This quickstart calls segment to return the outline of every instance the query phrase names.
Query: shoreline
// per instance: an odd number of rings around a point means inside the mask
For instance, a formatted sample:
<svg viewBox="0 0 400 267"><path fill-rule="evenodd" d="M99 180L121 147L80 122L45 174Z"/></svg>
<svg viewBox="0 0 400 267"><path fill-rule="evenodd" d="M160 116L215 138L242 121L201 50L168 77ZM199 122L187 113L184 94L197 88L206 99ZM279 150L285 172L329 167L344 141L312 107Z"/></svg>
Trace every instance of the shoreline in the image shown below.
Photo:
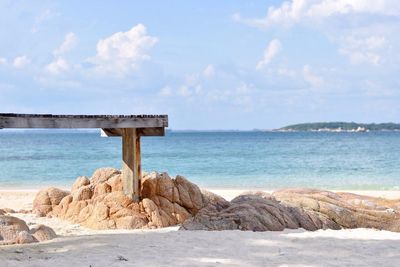
<svg viewBox="0 0 400 267"><path fill-rule="evenodd" d="M47 187L43 187L36 189L31 188L5 189L0 189L0 208L10 208L16 210L27 209L31 209L32 207L33 200L40 189L46 188ZM400 190L386 190L388 191L380 190L328 190L326 191L339 192L344 192L373 197L376 197L388 199L400 199ZM277 190L265 190L257 189L253 190L249 189L231 189L209 188L200 188L221 196L229 201L239 195L249 191L271 193ZM71 188L63 187L57 187L61 189L69 191Z"/></svg>

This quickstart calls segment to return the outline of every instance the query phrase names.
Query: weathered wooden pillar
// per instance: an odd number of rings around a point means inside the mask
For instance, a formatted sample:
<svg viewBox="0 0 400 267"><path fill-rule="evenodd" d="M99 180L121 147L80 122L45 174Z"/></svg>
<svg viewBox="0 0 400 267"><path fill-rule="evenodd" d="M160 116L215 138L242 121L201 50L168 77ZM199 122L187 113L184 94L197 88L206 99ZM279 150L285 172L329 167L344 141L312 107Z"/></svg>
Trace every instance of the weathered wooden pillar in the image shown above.
<svg viewBox="0 0 400 267"><path fill-rule="evenodd" d="M122 151L123 157L122 176L122 180L124 193L134 201L139 203L140 197L140 188L141 172L140 137L138 131L134 128L122 128Z"/></svg>

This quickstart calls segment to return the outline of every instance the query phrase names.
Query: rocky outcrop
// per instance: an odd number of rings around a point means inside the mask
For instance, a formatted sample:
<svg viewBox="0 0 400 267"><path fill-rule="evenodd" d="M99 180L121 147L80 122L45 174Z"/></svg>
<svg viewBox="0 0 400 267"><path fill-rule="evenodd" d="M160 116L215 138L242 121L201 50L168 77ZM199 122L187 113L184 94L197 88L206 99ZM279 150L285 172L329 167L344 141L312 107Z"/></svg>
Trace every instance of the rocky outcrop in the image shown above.
<svg viewBox="0 0 400 267"><path fill-rule="evenodd" d="M377 198L347 193L335 193L321 190L305 189L290 189L286 190L278 191L272 195L284 205L289 205L301 208L307 212L322 214L339 225L344 228L372 228L400 232L400 200L390 200L381 198Z"/></svg>
<svg viewBox="0 0 400 267"><path fill-rule="evenodd" d="M255 193L242 195L221 206L211 204L201 210L193 217L183 223L181 229L190 230L231 230L235 229L257 231L279 231L287 228L291 229L302 228L307 230L353 228L364 227L400 232L400 201L393 201L345 193L334 193L320 190L297 189L277 191L271 195L264 193Z"/></svg>
<svg viewBox="0 0 400 267"><path fill-rule="evenodd" d="M24 221L18 218L12 216L4 215L0 215L0 245L19 244L26 244L30 243L39 242L52 239L56 237L55 232L49 227L42 225L34 226L31 230Z"/></svg>
<svg viewBox="0 0 400 267"><path fill-rule="evenodd" d="M57 206L64 197L70 193L53 187L49 187L51 188L44 189L38 192L33 202L33 210L37 215L42 216L46 214L47 214L53 210L53 207Z"/></svg>
<svg viewBox="0 0 400 267"><path fill-rule="evenodd" d="M307 230L353 228L361 227L381 229L400 232L400 200L388 200L345 193L333 193L328 191L305 189L292 189L277 191L270 195L262 192L241 195L229 202L221 197L206 191L202 191L195 185L182 176L170 177L165 173L156 173L144 174L141 181L141 201L137 204L124 195L122 188L121 171L111 168L103 168L95 171L92 177L78 177L69 193L55 188L45 189L39 192L34 201L33 212L41 216L52 216L68 220L93 229L120 229L159 228L177 225L181 225L181 229L192 230L229 230L233 229L257 231L278 231L288 228L292 229L303 228ZM53 235L42 227L40 234L33 235L35 239L40 240L39 235ZM30 238L23 232L19 238L29 243ZM0 214L6 213L0 209Z"/></svg>
<svg viewBox="0 0 400 267"><path fill-rule="evenodd" d="M202 193L198 187L180 175L173 179L165 173L156 173L144 174L141 183L141 193L142 199L139 203L135 203L129 198L125 196L122 190L121 171L110 168L103 168L95 171L91 178L78 177L73 185L70 193L55 188L51 188L40 191L36 197L34 203L33 211L40 216L55 216L94 229L125 229L148 228L157 228L171 226L183 223L212 201L222 200L211 193Z"/></svg>

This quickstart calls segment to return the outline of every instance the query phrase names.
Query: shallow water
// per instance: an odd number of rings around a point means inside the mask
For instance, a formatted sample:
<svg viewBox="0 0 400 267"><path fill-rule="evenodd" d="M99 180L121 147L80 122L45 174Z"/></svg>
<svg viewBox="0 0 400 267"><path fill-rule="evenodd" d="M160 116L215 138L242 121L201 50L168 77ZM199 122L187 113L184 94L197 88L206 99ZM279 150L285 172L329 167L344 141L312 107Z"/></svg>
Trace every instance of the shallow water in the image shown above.
<svg viewBox="0 0 400 267"><path fill-rule="evenodd" d="M147 171L166 171L172 175L181 174L203 187L222 188L255 188L272 189L290 187L310 187L334 189L348 189L389 190L400 189L400 132L341 133L284 132L168 132L165 137L142 137L142 168ZM0 133L0 184L1 188L12 187L38 187L46 185L68 186L80 175L90 176L96 168L106 166L119 168L121 164L121 139L116 137L110 138L101 138L99 132L77 131L2 131Z"/></svg>

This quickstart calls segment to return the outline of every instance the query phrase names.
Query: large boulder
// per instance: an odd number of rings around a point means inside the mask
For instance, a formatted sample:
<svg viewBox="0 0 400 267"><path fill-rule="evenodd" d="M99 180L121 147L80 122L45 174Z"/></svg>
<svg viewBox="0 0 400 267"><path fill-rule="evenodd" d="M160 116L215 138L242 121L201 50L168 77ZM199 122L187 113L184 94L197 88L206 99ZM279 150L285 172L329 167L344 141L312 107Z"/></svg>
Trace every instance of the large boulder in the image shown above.
<svg viewBox="0 0 400 267"><path fill-rule="evenodd" d="M34 211L44 216L55 216L94 229L117 229L156 228L180 224L195 214L209 203L220 199L210 193L202 193L198 186L181 176L174 178L169 177L167 173L144 173L141 183L141 193L142 199L139 203L135 203L123 193L121 174L120 170L109 168L102 168L95 171L91 178L80 177L73 183L71 194L66 193L60 194L58 200L51 201L49 190L40 191L35 200Z"/></svg>
<svg viewBox="0 0 400 267"><path fill-rule="evenodd" d="M0 215L0 245L19 244L26 244L48 240L55 238L56 236L55 232L49 227L42 225L36 226L31 229L27 226L26 222L18 218L11 216L4 215Z"/></svg>
<svg viewBox="0 0 400 267"><path fill-rule="evenodd" d="M400 200L390 200L347 193L335 193L323 190L303 189L288 189L274 192L274 197L284 205L301 208L305 211L323 215L344 228L372 228L400 232Z"/></svg>
<svg viewBox="0 0 400 267"><path fill-rule="evenodd" d="M400 232L400 225L399 200L387 200L345 193L335 193L321 190L303 189L289 189L275 192L271 195L264 193L248 193L236 198L222 206L209 205L202 209L193 217L183 223L181 229L188 230L231 230L235 229L257 231L278 231L288 228L292 229L303 228L307 230L353 228L372 228Z"/></svg>
<svg viewBox="0 0 400 267"><path fill-rule="evenodd" d="M40 242L53 239L57 237L57 236L54 230L51 228L47 226L41 224L31 228L30 233L34 238L36 240Z"/></svg>
<svg viewBox="0 0 400 267"><path fill-rule="evenodd" d="M22 220L18 218L11 216L4 215L0 215L0 240L6 242L15 240L20 232L26 231L29 232L29 228L26 223Z"/></svg>
<svg viewBox="0 0 400 267"><path fill-rule="evenodd" d="M190 230L240 230L263 231L280 231L286 228L295 229L301 227L311 230L317 229L313 224L311 218L307 214L303 214L297 209L291 209L285 206L279 205L281 204L268 194L259 194L250 194L238 196L230 202L227 202L223 205L217 206L212 204L199 211L196 216L184 222L181 229Z"/></svg>
<svg viewBox="0 0 400 267"><path fill-rule="evenodd" d="M53 210L53 207L57 206L63 198L69 194L69 192L57 188L51 187L42 190L38 192L33 202L33 212L39 215L40 216L44 216Z"/></svg>

